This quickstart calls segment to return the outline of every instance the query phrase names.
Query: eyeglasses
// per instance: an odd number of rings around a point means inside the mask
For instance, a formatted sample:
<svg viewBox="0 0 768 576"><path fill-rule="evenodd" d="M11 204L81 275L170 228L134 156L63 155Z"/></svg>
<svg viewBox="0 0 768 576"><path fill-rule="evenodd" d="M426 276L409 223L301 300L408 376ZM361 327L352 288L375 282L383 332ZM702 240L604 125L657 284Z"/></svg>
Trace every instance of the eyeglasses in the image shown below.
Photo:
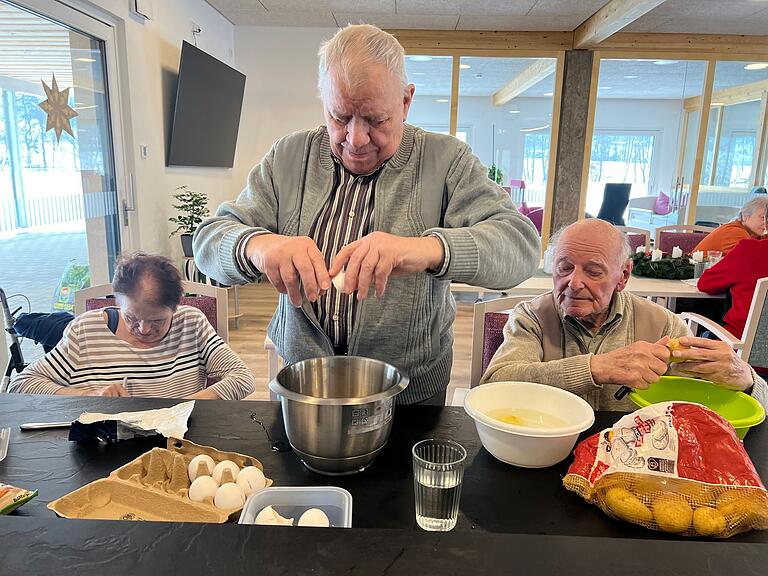
<svg viewBox="0 0 768 576"><path fill-rule="evenodd" d="M123 317L128 325L132 327L137 327L141 322L145 326L154 329L158 329L163 327L171 318L164 319L152 320L144 320L134 317L127 313L123 313Z"/></svg>

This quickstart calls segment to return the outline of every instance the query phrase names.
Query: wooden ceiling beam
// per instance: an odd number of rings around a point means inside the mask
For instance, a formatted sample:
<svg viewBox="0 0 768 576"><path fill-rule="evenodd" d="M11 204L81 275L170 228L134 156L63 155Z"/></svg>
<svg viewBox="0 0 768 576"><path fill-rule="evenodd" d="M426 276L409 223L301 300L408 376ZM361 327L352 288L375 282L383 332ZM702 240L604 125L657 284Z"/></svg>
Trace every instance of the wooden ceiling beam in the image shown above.
<svg viewBox="0 0 768 576"><path fill-rule="evenodd" d="M756 82L729 87L713 93L711 101L713 105L719 104L728 105L761 100L764 92L768 91L768 80L762 80ZM685 98L684 103L684 110L689 111L698 110L701 105L701 96Z"/></svg>
<svg viewBox="0 0 768 576"><path fill-rule="evenodd" d="M410 29L388 29L387 31L395 36L408 53L418 53L431 50L447 50L461 52L477 50L530 50L555 51L571 49L573 32L569 31L553 32L527 32L505 31L422 30Z"/></svg>
<svg viewBox="0 0 768 576"><path fill-rule="evenodd" d="M500 106L508 102L521 94L554 72L556 67L556 59L539 59L532 63L492 95L492 104L495 106Z"/></svg>
<svg viewBox="0 0 768 576"><path fill-rule="evenodd" d="M577 28L574 32L573 48L577 49L594 47L664 2L666 0L611 0Z"/></svg>

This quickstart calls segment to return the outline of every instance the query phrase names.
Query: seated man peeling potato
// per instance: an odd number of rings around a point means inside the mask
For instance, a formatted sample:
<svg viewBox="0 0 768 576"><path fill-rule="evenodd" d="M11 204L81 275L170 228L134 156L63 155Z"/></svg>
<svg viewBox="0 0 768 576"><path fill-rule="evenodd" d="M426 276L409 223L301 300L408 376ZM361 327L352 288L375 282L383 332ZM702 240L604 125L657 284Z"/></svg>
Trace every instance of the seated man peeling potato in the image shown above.
<svg viewBox="0 0 768 576"><path fill-rule="evenodd" d="M628 243L621 232L604 220L590 219L570 225L554 236L553 290L515 307L504 329L504 341L493 358L481 381L531 381L559 387L584 397L597 410L626 410L633 407L628 399L618 401L613 397L619 386L644 389L668 372L670 360L676 361L674 374L710 380L722 386L751 393L764 407L768 402L768 386L725 342L694 337L680 318L666 309L647 300L624 291L630 276L632 265Z"/></svg>

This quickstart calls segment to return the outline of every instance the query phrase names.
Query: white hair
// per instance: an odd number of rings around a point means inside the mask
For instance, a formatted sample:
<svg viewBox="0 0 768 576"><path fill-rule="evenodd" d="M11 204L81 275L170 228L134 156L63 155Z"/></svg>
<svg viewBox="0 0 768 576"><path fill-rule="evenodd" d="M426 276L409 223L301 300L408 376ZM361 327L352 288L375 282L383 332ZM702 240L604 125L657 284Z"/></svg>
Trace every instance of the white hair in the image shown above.
<svg viewBox="0 0 768 576"><path fill-rule="evenodd" d="M755 211L764 210L768 211L768 194L762 194L748 201L741 209L736 219L743 222L744 217L752 215Z"/></svg>
<svg viewBox="0 0 768 576"><path fill-rule="evenodd" d="M333 69L335 73L339 74L347 86L353 89L362 84L366 79L364 71L372 64L384 65L400 83L404 90L408 83L405 68L405 53L403 48L394 36L374 26L366 24L350 25L339 30L332 38L321 45L319 52L319 67L318 86L321 94L323 93L329 71Z"/></svg>
<svg viewBox="0 0 768 576"><path fill-rule="evenodd" d="M622 265L632 256L632 248L627 234L619 230L609 223L608 223L615 233L614 239L615 243L618 247L618 253L617 255L619 264ZM571 227L579 223L575 223L569 225L563 226L551 235L548 244L552 249L553 254L557 252L559 243L564 232Z"/></svg>

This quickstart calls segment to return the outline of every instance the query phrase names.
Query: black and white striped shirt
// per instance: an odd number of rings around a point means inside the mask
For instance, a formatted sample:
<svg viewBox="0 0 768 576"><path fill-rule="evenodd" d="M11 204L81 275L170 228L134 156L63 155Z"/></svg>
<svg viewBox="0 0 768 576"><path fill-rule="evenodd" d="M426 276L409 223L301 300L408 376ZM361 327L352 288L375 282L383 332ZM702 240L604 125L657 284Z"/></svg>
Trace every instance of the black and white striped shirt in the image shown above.
<svg viewBox="0 0 768 576"><path fill-rule="evenodd" d="M329 268L336 254L345 246L369 234L372 230L376 184L380 168L369 174L363 175L353 175L346 170L335 160L334 188L328 202L311 228L309 235L316 243L324 257L326 264ZM312 305L319 321L337 351L345 352L358 305L355 293L347 294L339 291L333 285Z"/></svg>
<svg viewBox="0 0 768 576"><path fill-rule="evenodd" d="M134 347L119 338L109 329L103 310L93 310L80 315L67 326L63 338L50 353L28 366L11 384L11 392L42 394L55 394L60 387L69 386L90 389L113 383L124 384L131 396L184 397L204 389L209 379L217 381L209 387L223 399L232 400L242 399L256 389L254 376L232 349L218 336L204 314L197 308L182 305L175 310L169 332L157 345L147 349Z"/></svg>

